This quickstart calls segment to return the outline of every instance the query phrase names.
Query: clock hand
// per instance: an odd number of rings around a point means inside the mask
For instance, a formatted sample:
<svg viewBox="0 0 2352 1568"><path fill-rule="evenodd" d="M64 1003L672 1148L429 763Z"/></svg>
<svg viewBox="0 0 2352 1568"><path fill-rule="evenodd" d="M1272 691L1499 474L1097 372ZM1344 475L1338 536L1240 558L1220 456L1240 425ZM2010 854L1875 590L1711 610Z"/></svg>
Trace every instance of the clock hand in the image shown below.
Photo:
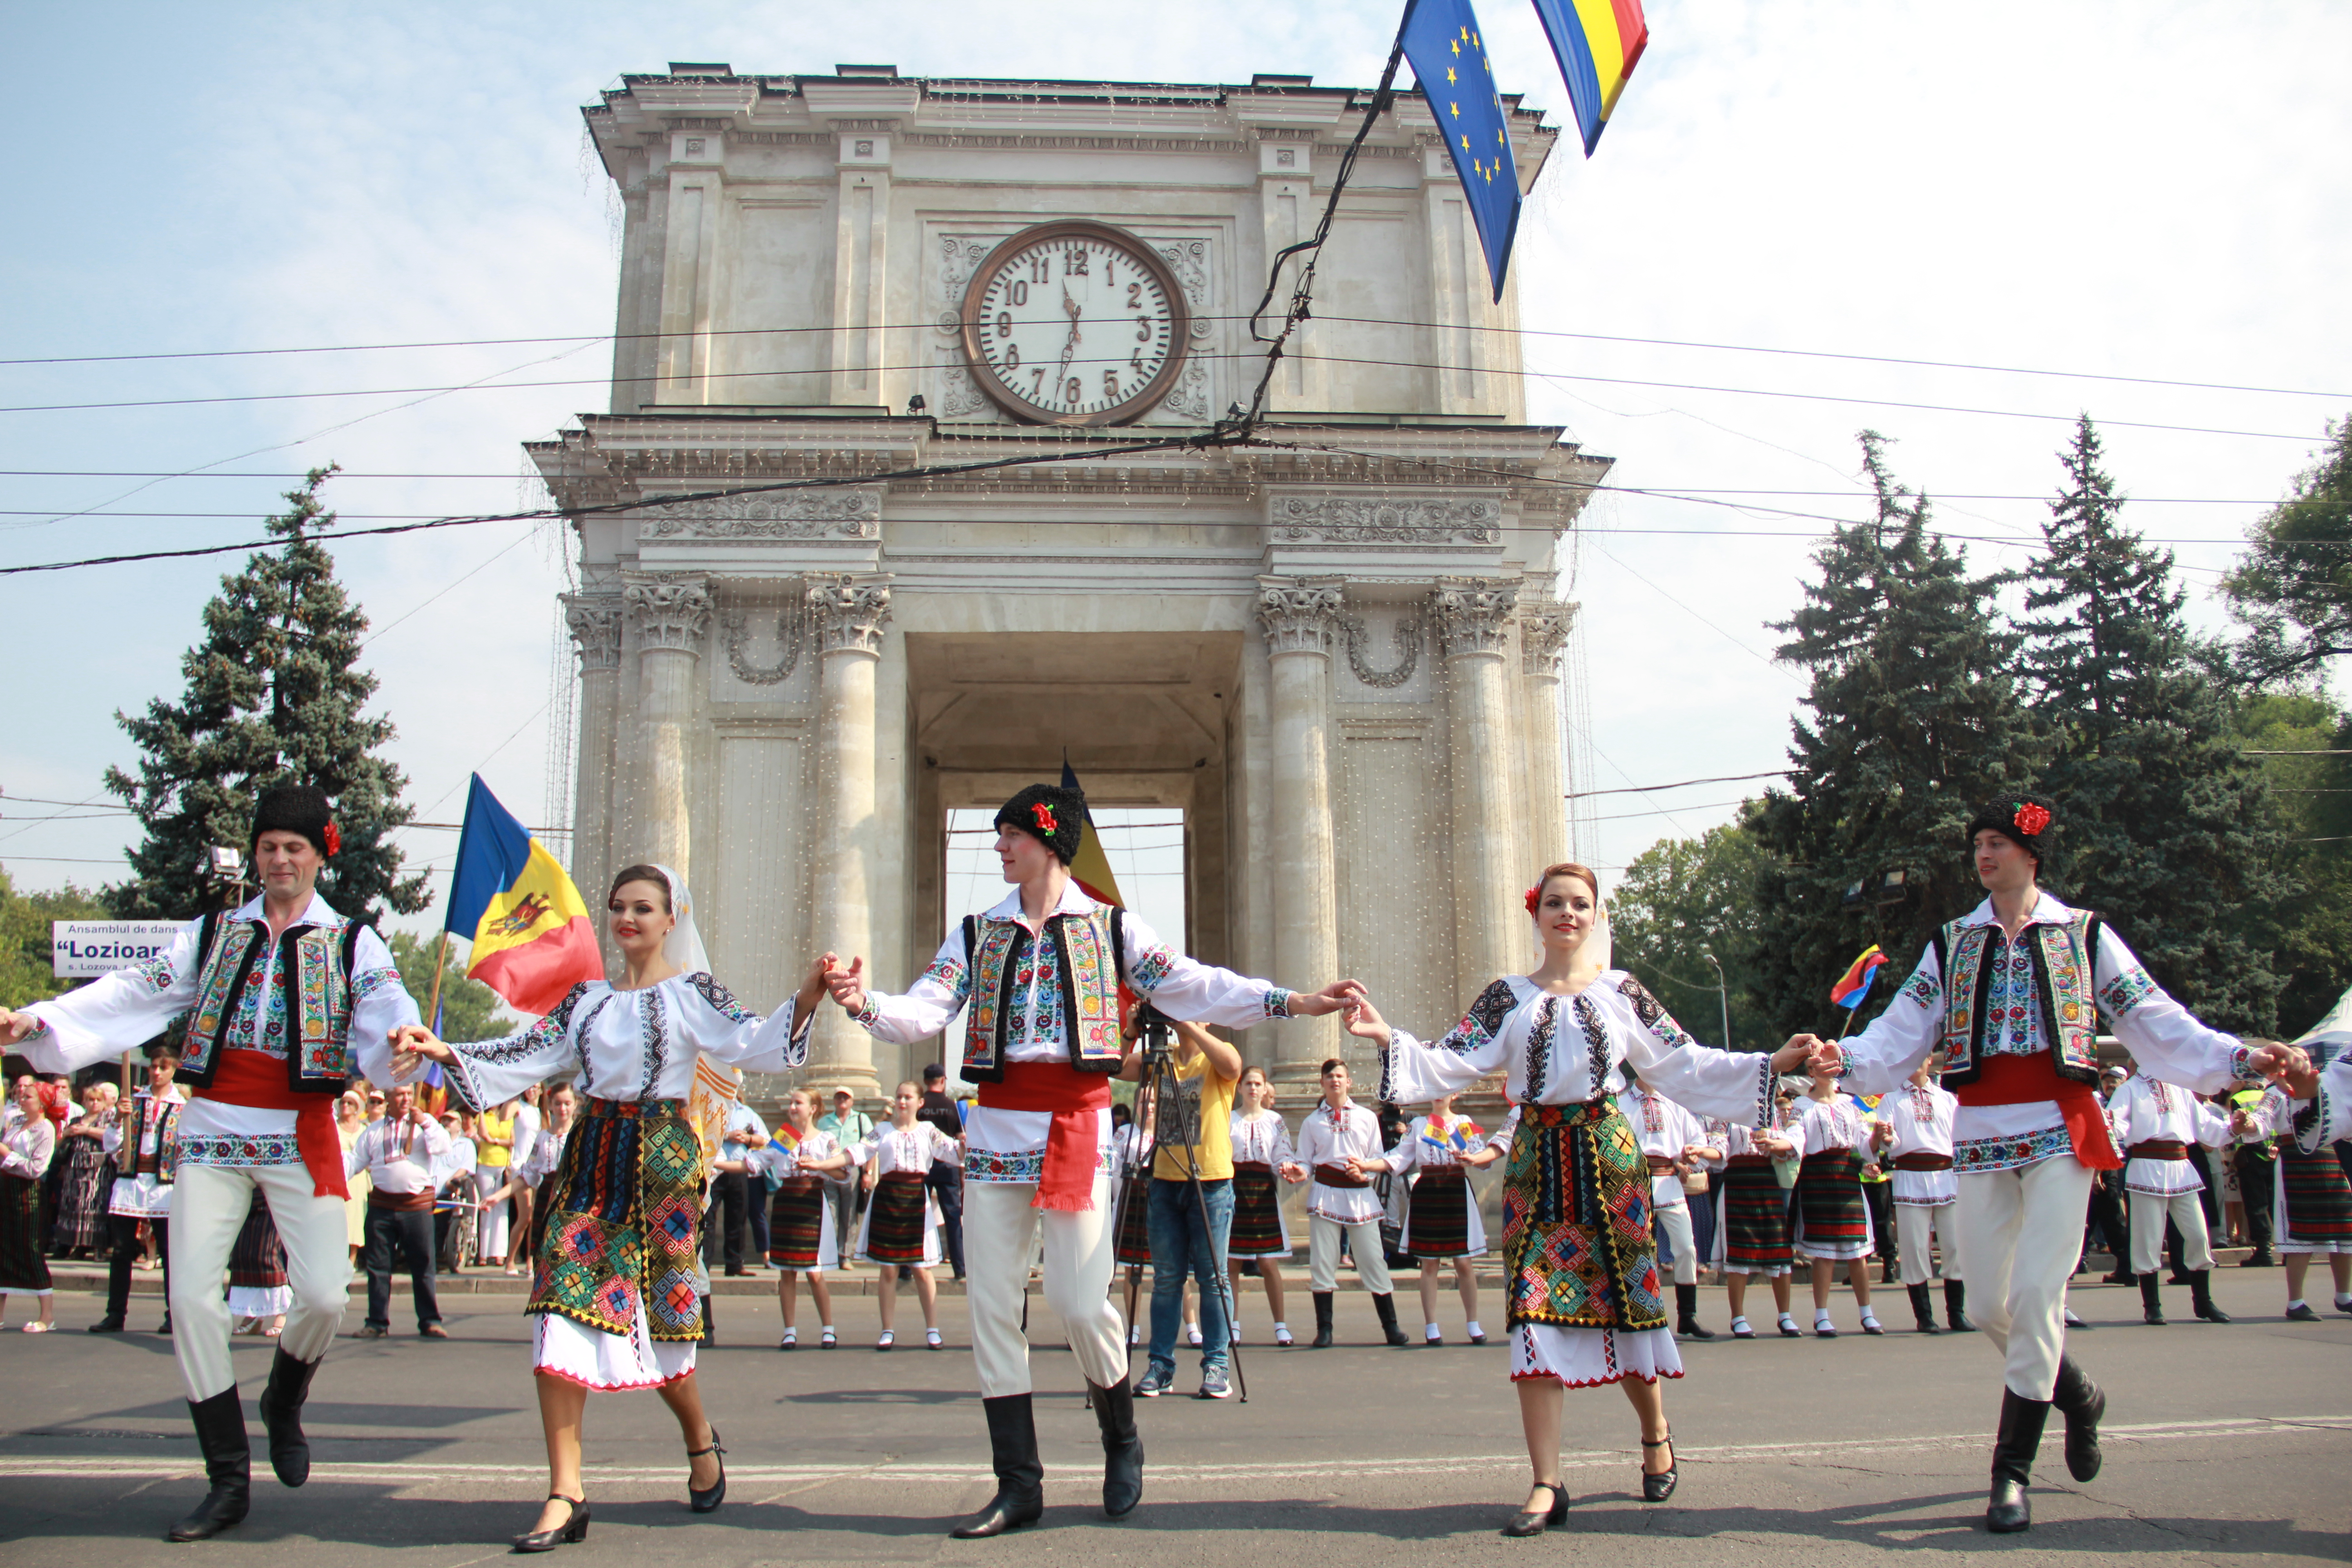
<svg viewBox="0 0 2352 1568"><path fill-rule="evenodd" d="M1081 306L1071 294L1065 280L1062 289L1064 307L1070 319L1070 331L1061 357L1060 373L1065 377L1080 340L1080 324Z"/></svg>

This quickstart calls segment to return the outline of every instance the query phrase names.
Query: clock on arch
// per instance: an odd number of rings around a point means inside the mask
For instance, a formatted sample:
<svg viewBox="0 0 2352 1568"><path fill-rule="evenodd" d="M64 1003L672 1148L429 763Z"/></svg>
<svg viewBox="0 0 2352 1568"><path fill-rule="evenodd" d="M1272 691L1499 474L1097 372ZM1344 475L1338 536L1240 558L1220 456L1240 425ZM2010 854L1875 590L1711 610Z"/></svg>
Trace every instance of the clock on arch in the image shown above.
<svg viewBox="0 0 2352 1568"><path fill-rule="evenodd" d="M1064 220L1038 225L1007 237L982 261L967 288L961 314L967 368L987 395L1019 421L1071 426L1108 426L1132 422L1169 394L1182 370L1189 339L1189 311L1173 271L1147 242L1111 226L1093 221Z"/></svg>

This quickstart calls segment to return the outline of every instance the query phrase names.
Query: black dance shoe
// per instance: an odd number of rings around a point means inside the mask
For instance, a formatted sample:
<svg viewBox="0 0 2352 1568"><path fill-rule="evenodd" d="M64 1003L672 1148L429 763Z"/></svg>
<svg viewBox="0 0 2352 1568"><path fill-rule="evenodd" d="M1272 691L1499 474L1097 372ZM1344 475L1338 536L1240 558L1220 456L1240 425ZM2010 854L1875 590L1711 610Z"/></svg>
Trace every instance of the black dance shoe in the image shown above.
<svg viewBox="0 0 2352 1568"><path fill-rule="evenodd" d="M1678 1481L1677 1468L1674 1463L1671 1433L1667 1438L1654 1442L1643 1440L1643 1448L1664 1447L1668 1448L1670 1463L1664 1471L1654 1473L1643 1470L1643 1490L1644 1501L1653 1503L1663 1502L1671 1497Z"/></svg>
<svg viewBox="0 0 2352 1568"><path fill-rule="evenodd" d="M1551 1491L1553 1500L1549 1510L1520 1511L1499 1531L1504 1537L1521 1538L1540 1535L1549 1527L1565 1524L1570 1503L1563 1489L1557 1483L1537 1482L1535 1488Z"/></svg>
<svg viewBox="0 0 2352 1568"><path fill-rule="evenodd" d="M719 1471L718 1479L713 1486L706 1489L698 1489L692 1487L689 1469L688 1495L690 1510L698 1514L715 1511L723 1502L726 1491L726 1477L722 1457L718 1461ZM721 1457L725 1453L714 1426L710 1428L710 1442L705 1448L688 1451L689 1460L706 1454Z"/></svg>
<svg viewBox="0 0 2352 1568"><path fill-rule="evenodd" d="M553 1529L533 1531L513 1538L511 1548L513 1553L535 1553L552 1550L559 1545L583 1542L586 1537L591 1519L590 1510L584 1499L572 1499L551 1492L548 1500L565 1500L570 1510L566 1521Z"/></svg>

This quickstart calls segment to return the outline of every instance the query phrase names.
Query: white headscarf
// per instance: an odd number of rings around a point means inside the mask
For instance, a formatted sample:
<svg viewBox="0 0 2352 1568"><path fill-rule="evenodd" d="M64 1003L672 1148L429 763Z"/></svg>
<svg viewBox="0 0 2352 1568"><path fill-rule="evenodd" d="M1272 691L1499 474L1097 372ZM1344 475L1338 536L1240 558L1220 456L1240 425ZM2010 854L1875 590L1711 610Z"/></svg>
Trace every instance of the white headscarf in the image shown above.
<svg viewBox="0 0 2352 1568"><path fill-rule="evenodd" d="M708 973L711 964L695 922L691 895L684 878L669 867L655 863L655 868L662 874L669 889L674 927L664 941L663 957L682 973Z"/></svg>

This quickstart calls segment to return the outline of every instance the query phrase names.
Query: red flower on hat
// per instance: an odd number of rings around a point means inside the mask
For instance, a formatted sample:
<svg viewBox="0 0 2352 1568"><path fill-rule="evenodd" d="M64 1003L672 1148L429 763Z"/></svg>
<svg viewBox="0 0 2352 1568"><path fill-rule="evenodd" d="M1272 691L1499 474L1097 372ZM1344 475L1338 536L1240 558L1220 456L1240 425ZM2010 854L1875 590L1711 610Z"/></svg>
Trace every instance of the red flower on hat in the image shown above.
<svg viewBox="0 0 2352 1568"><path fill-rule="evenodd" d="M338 826L331 820L325 826L323 835L325 855L331 857L339 853L341 846L341 837Z"/></svg>
<svg viewBox="0 0 2352 1568"><path fill-rule="evenodd" d="M2019 830L2028 837L2038 836L2053 820L2052 812L2035 802L2019 803L2012 820Z"/></svg>
<svg viewBox="0 0 2352 1568"><path fill-rule="evenodd" d="M1048 836L1057 834L1058 828L1051 805L1042 801L1032 804L1033 816L1040 831Z"/></svg>
<svg viewBox="0 0 2352 1568"><path fill-rule="evenodd" d="M1538 907L1541 889L1539 886L1526 890L1525 902L1527 911L1532 916L1536 914Z"/></svg>

